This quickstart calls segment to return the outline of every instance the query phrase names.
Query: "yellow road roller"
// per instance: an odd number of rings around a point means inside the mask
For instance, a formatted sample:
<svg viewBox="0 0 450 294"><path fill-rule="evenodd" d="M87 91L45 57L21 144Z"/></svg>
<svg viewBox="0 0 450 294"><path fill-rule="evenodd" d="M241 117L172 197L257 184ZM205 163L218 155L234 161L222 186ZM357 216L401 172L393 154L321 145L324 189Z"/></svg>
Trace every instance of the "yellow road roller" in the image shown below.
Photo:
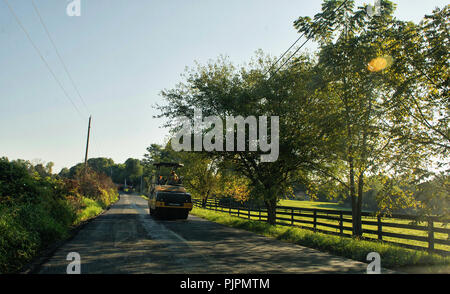
<svg viewBox="0 0 450 294"><path fill-rule="evenodd" d="M156 171L152 179L152 181L148 203L150 214L151 215L157 218L172 219L187 219L189 214L193 207L192 203L191 196L182 185L182 178L175 173L177 169L183 166L181 163L160 162L154 164Z"/></svg>

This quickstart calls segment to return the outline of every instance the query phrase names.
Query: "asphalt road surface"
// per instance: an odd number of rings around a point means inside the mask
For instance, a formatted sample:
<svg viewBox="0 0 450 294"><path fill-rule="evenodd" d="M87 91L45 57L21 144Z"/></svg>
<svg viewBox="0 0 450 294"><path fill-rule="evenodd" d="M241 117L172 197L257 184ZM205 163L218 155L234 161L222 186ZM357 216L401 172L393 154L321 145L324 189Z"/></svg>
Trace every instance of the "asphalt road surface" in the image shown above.
<svg viewBox="0 0 450 294"><path fill-rule="evenodd" d="M116 274L127 273L169 273L184 274L207 273L246 273L251 274L276 273L366 273L367 264L335 256L312 249L264 237L245 231L227 227L190 215L187 220L156 220L149 216L147 201L137 196L122 194L121 199L106 212L88 224L73 238L57 250L39 269L38 273L65 274L70 261L66 260L69 252L78 252L81 258L80 264L81 274L100 273Z"/></svg>

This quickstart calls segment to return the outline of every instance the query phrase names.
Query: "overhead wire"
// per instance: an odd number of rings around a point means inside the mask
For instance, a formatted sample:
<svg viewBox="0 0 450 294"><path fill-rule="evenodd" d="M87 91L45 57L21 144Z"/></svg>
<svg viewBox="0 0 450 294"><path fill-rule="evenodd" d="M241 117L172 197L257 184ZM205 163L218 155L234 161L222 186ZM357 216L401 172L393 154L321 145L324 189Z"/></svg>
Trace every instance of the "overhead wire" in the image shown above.
<svg viewBox="0 0 450 294"><path fill-rule="evenodd" d="M31 0L33 8L38 17L41 24L59 60L63 68L77 94L79 99L84 106L84 107L90 114L90 111L84 99L83 99L78 87L75 82L66 65L57 47L55 42L52 37L46 24L34 0ZM92 115L90 115L90 118L92 118ZM91 153L93 149L91 147Z"/></svg>
<svg viewBox="0 0 450 294"><path fill-rule="evenodd" d="M33 8L36 13L45 32L53 47L56 54L66 73L80 100L88 112L89 113L90 111L81 95L79 90L72 77L61 55L58 50L56 45L40 13L34 0L31 0Z"/></svg>
<svg viewBox="0 0 450 294"><path fill-rule="evenodd" d="M294 52L285 60L281 66L279 66L275 72L271 74L268 80L269 81L279 72L284 65L286 65L289 60L301 50L312 37L311 35L307 37L307 38ZM286 52L284 52L282 56L274 63L266 73L265 75L283 58L293 47L305 34L304 32L289 48ZM346 4L349 0L346 0L338 6L332 13L332 16ZM317 20L312 24L314 25L316 24L318 20ZM327 24L329 20L328 18L327 22Z"/></svg>
<svg viewBox="0 0 450 294"><path fill-rule="evenodd" d="M79 109L71 98L59 79L57 77L53 70L51 68L49 64L37 46L32 39L30 35L22 23L12 7L8 1L9 0L4 0L9 10L13 16L19 26L23 31L34 49L37 53L44 64L63 92L66 97L70 102L73 107L80 117L80 118L84 120L85 118Z"/></svg>

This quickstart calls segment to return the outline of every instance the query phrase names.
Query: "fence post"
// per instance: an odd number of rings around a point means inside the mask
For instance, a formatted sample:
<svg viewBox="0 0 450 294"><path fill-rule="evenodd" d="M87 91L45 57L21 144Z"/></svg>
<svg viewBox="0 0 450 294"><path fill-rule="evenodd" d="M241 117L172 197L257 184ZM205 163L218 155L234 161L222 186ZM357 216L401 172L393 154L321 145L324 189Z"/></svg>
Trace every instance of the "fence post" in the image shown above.
<svg viewBox="0 0 450 294"><path fill-rule="evenodd" d="M249 207L248 208L248 219L252 218L250 216L251 211Z"/></svg>
<svg viewBox="0 0 450 294"><path fill-rule="evenodd" d="M295 225L294 224L294 210L295 209L291 208L291 226Z"/></svg>
<svg viewBox="0 0 450 294"><path fill-rule="evenodd" d="M316 230L317 224L317 212L318 211L314 210L314 217L313 226L314 230Z"/></svg>
<svg viewBox="0 0 450 294"><path fill-rule="evenodd" d="M302 220L300 215L300 220L297 221L301 224L298 226L302 227ZM296 211L298 211L298 214L301 214L302 211L300 209Z"/></svg>
<svg viewBox="0 0 450 294"><path fill-rule="evenodd" d="M377 216L378 230L378 240L382 241L382 226L381 215L379 215Z"/></svg>
<svg viewBox="0 0 450 294"><path fill-rule="evenodd" d="M259 206L259 221L261 221L261 209Z"/></svg>
<svg viewBox="0 0 450 294"><path fill-rule="evenodd" d="M237 210L237 217L241 216L240 215L240 207L238 207Z"/></svg>
<svg viewBox="0 0 450 294"><path fill-rule="evenodd" d="M340 211L340 218L339 222L340 232L341 237L343 234L343 230L344 232L343 227L343 213L344 212Z"/></svg>
<svg viewBox="0 0 450 294"><path fill-rule="evenodd" d="M430 252L434 250L434 235L433 226L434 224L432 218L430 217L428 221L428 249Z"/></svg>

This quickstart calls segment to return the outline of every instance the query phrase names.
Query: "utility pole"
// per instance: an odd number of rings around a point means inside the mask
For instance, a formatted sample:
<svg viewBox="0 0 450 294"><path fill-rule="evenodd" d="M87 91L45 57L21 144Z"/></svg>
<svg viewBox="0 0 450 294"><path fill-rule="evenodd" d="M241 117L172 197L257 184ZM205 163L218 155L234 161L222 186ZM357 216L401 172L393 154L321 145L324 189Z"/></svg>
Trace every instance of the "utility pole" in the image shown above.
<svg viewBox="0 0 450 294"><path fill-rule="evenodd" d="M87 166L88 153L89 141L90 136L91 122L91 115L89 118L88 128L87 139L86 147L85 158L85 169Z"/></svg>

